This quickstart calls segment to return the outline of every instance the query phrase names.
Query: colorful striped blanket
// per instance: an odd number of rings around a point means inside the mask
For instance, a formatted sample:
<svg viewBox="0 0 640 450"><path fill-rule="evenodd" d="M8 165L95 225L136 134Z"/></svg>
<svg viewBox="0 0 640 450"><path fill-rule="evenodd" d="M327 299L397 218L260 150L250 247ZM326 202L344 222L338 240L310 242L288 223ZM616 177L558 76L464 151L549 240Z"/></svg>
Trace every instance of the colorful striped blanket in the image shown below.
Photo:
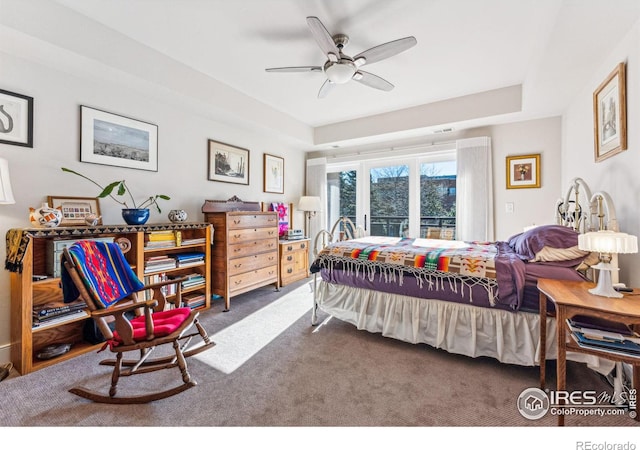
<svg viewBox="0 0 640 450"><path fill-rule="evenodd" d="M84 285L96 304L106 308L135 291L140 290L144 286L130 266L118 245L114 243L84 240L77 242L67 249L80 273ZM63 264L61 278L65 302L76 300L79 294Z"/></svg>
<svg viewBox="0 0 640 450"><path fill-rule="evenodd" d="M346 271L357 276L368 277L371 281L377 276L387 282L396 282L402 285L404 274L410 273L421 283L428 283L430 289L436 289L448 280L455 278L468 287L482 284L485 288L493 305L497 294L496 259L499 250L494 243L480 242L466 242L428 239L396 238L370 236L368 237L333 243L323 249L312 266L312 271L317 271L321 269Z"/></svg>

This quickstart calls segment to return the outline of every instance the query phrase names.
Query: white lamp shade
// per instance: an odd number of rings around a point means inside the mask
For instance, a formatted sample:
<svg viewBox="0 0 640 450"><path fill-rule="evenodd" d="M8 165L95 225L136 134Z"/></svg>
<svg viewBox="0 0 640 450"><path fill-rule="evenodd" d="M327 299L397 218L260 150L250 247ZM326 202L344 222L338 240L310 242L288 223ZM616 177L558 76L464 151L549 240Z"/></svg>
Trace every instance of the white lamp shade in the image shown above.
<svg viewBox="0 0 640 450"><path fill-rule="evenodd" d="M9 169L7 160L3 158L0 158L0 204L14 204L15 202L10 181Z"/></svg>
<svg viewBox="0 0 640 450"><path fill-rule="evenodd" d="M624 233L604 230L601 231L585 233L578 236L578 245L579 249L593 252L614 254L625 253L638 253L637 237Z"/></svg>
<svg viewBox="0 0 640 450"><path fill-rule="evenodd" d="M298 209L302 211L307 211L316 212L321 210L321 202L320 197L312 196L304 196L299 199Z"/></svg>

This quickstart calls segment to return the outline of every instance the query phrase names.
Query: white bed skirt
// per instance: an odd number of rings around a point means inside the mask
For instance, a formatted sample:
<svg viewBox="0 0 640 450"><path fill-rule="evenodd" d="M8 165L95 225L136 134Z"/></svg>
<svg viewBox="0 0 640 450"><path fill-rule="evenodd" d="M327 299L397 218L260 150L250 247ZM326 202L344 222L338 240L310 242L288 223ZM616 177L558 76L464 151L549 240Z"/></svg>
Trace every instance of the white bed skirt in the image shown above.
<svg viewBox="0 0 640 450"><path fill-rule="evenodd" d="M537 366L540 355L539 328L539 314L526 312L513 313L508 311L430 299L424 299L334 284L320 280L317 284L316 300L321 310L343 321L353 324L359 329L415 344L421 343L453 353L474 357L492 357L503 363L525 366ZM567 352L567 359L586 363L592 369L605 375L613 369L614 362L589 355ZM557 359L556 347L557 331L555 318L547 318L546 359Z"/></svg>

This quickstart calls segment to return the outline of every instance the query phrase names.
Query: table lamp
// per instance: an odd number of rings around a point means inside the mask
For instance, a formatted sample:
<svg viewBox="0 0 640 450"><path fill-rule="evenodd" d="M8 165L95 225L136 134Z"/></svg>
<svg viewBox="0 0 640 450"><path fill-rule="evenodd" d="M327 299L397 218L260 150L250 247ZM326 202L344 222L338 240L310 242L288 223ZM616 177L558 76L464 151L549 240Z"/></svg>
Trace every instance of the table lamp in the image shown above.
<svg viewBox="0 0 640 450"><path fill-rule="evenodd" d="M314 196L302 196L299 201L298 209L305 212L306 222L306 226L305 233L308 235L310 225L310 221L311 217L315 216L318 211L320 211L321 201L320 197Z"/></svg>
<svg viewBox="0 0 640 450"><path fill-rule="evenodd" d="M15 200L13 194L10 179L8 162L5 158L0 158L0 204L15 204Z"/></svg>
<svg viewBox="0 0 640 450"><path fill-rule="evenodd" d="M601 296L615 298L623 298L622 294L614 290L612 284L611 271L619 269L611 264L612 254L629 253L635 253L638 251L637 242L637 237L625 233L603 230L604 231L590 232L578 236L578 247L582 250L599 253L599 263L592 267L599 270L598 282L596 287L589 290L590 293Z"/></svg>

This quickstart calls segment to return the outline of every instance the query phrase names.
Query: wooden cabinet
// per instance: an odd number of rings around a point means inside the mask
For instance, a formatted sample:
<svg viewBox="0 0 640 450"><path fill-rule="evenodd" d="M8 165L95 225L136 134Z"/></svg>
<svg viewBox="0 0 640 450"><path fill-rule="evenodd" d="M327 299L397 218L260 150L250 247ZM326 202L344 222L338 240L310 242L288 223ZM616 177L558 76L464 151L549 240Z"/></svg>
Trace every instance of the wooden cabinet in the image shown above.
<svg viewBox="0 0 640 450"><path fill-rule="evenodd" d="M280 268L280 285L284 286L293 282L309 277L309 255L308 251L309 245L309 239L302 239L300 240L279 240L279 246Z"/></svg>
<svg viewBox="0 0 640 450"><path fill-rule="evenodd" d="M11 289L11 359L16 369L23 375L99 348L101 344L95 345L84 341L83 330L88 314L78 314L61 317L47 323L34 321L33 312L43 306L64 306L61 282L56 264L61 248L76 240L84 239L117 240L124 246L131 245L125 256L140 279L159 274L155 272L145 271L145 267L154 256L169 256L190 253L204 253L202 261L181 267L166 268L161 272L168 277L194 273L204 275L204 283L183 289L183 295L204 295L204 302L197 308L204 309L209 307L211 295L209 274L210 268L211 226L206 223L183 223L134 226L123 225L88 227L62 227L50 229L13 229L8 231L7 238L18 257L14 258L17 263L10 275ZM49 359L38 359L36 355L48 345L71 344L70 351L60 356ZM149 248L148 244L151 233L171 232L179 240L166 242L163 248Z"/></svg>
<svg viewBox="0 0 640 450"><path fill-rule="evenodd" d="M279 286L278 265L278 229L277 214L273 212L249 211L236 211L208 212L204 211L206 221L214 225L214 241L211 266L212 293L225 298L225 311L230 310L230 297L273 283L278 290Z"/></svg>

